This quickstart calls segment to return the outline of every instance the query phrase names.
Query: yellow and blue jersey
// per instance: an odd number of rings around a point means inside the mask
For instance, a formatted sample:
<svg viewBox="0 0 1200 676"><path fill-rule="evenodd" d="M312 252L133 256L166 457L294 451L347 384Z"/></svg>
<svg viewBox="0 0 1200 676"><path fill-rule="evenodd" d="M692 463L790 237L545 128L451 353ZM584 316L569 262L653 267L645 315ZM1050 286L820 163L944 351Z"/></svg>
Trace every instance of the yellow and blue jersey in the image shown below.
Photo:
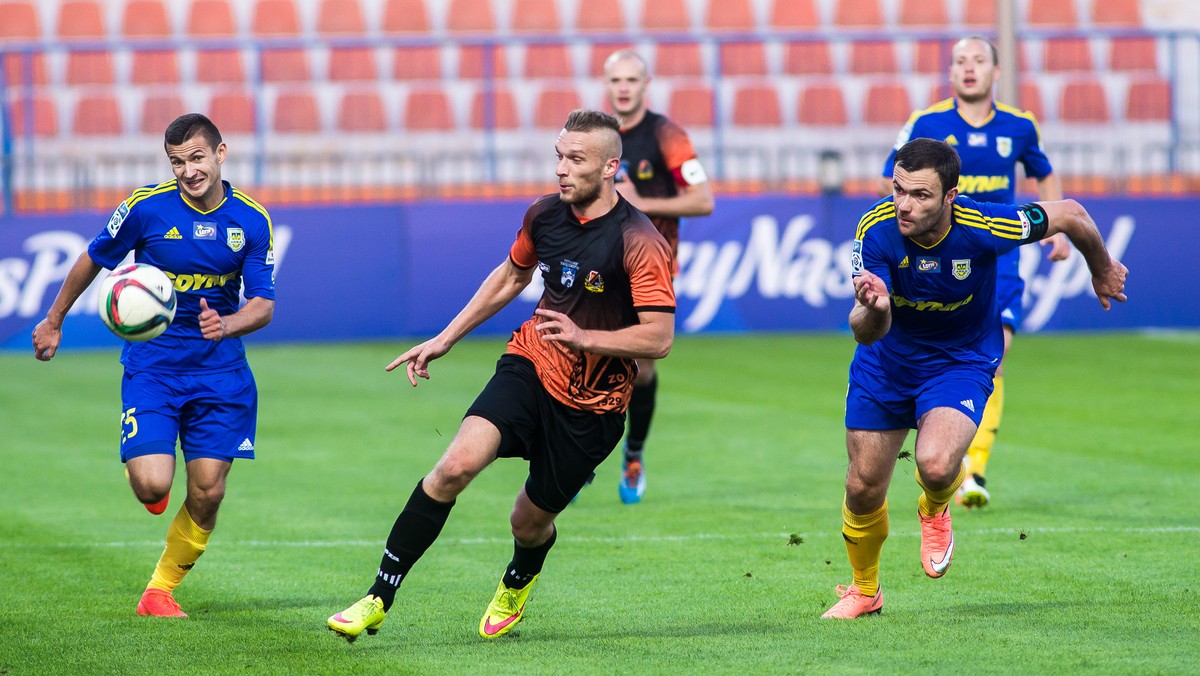
<svg viewBox="0 0 1200 676"><path fill-rule="evenodd" d="M238 311L241 295L274 300L274 256L271 219L265 208L227 182L223 182L224 199L215 209L202 212L185 200L175 180L137 189L119 205L100 234L89 244L88 253L97 264L112 270L133 250L136 262L152 265L162 270L173 281L178 303L174 321L162 335L148 342L126 343L121 360L127 369L174 373L218 372L236 369L246 365L244 348L239 337L213 341L202 338L198 323L201 297L222 316Z"/></svg>

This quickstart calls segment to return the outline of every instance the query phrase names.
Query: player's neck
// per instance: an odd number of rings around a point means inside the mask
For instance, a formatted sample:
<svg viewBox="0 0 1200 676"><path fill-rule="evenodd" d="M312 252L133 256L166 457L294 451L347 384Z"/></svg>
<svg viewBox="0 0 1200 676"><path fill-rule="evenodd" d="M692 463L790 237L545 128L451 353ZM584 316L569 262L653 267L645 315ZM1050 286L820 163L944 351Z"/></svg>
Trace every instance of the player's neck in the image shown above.
<svg viewBox="0 0 1200 676"><path fill-rule="evenodd" d="M572 204L571 207L574 214L581 222L586 222L605 215L616 206L619 196L615 188L610 183L596 199L585 205Z"/></svg>
<svg viewBox="0 0 1200 676"><path fill-rule="evenodd" d="M958 97L957 102L957 108L960 115L969 123L975 125L979 125L986 121L992 113L994 106L994 101L990 98L982 99L971 103Z"/></svg>
<svg viewBox="0 0 1200 676"><path fill-rule="evenodd" d="M647 111L647 107L643 106L631 112L628 116L622 116L618 115L620 126L623 130L632 128L636 126L645 118Z"/></svg>

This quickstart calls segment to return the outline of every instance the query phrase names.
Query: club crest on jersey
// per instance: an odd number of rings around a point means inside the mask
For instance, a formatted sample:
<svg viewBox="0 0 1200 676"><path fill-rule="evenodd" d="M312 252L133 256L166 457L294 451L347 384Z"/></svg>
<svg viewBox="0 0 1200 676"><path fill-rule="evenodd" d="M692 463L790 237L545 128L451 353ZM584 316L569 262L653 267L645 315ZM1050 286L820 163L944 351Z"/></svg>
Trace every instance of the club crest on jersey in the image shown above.
<svg viewBox="0 0 1200 676"><path fill-rule="evenodd" d="M601 275L598 271L593 270L588 273L584 283L584 288L590 292L596 293L600 293L604 291L604 281Z"/></svg>
<svg viewBox="0 0 1200 676"><path fill-rule="evenodd" d="M952 273L955 278L959 280L965 280L971 273L971 259L953 259L952 264Z"/></svg>
<svg viewBox="0 0 1200 676"><path fill-rule="evenodd" d="M643 159L638 163L636 177L640 180L649 180L653 178L654 174L653 166L648 159Z"/></svg>
<svg viewBox="0 0 1200 676"><path fill-rule="evenodd" d="M129 208L125 202L122 202L114 212L110 218L107 225L107 230L110 236L115 238L123 222L129 213Z"/></svg>
<svg viewBox="0 0 1200 676"><path fill-rule="evenodd" d="M216 240L216 228L214 223L196 221L193 224L193 240Z"/></svg>
<svg viewBox="0 0 1200 676"><path fill-rule="evenodd" d="M232 251L237 252L241 250L245 244L245 238L243 228L227 228L227 244Z"/></svg>
<svg viewBox="0 0 1200 676"><path fill-rule="evenodd" d="M917 261L916 270L920 273L936 273L940 271L940 257L919 257Z"/></svg>
<svg viewBox="0 0 1200 676"><path fill-rule="evenodd" d="M996 150L1001 157L1008 158L1012 152L1012 138L1001 136L996 138Z"/></svg>
<svg viewBox="0 0 1200 676"><path fill-rule="evenodd" d="M562 272L560 280L563 286L567 288L572 287L577 275L580 263L564 259L560 264L562 268Z"/></svg>

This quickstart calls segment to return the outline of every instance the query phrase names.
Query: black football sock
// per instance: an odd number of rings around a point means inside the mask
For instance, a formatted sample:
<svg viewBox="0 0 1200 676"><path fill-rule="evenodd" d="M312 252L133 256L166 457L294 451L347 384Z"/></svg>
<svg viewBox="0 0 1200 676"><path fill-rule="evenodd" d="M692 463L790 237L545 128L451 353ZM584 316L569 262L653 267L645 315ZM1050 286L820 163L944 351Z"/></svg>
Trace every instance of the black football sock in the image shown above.
<svg viewBox="0 0 1200 676"><path fill-rule="evenodd" d="M656 374L654 379L644 385L635 385L632 391L629 407L629 430L627 435L624 454L626 463L640 458L649 430L655 408L658 379Z"/></svg>
<svg viewBox="0 0 1200 676"><path fill-rule="evenodd" d="M368 593L382 599L385 611L391 607L400 584L411 568L437 538L445 523L455 502L441 503L428 496L423 489L422 482L418 482L407 503L397 518L389 535L375 581Z"/></svg>
<svg viewBox="0 0 1200 676"><path fill-rule="evenodd" d="M557 534L556 527L548 540L541 545L531 548L522 547L514 541L514 555L504 575L503 580L504 585L512 589L521 589L527 586L533 578L541 572L547 555L556 540Z"/></svg>

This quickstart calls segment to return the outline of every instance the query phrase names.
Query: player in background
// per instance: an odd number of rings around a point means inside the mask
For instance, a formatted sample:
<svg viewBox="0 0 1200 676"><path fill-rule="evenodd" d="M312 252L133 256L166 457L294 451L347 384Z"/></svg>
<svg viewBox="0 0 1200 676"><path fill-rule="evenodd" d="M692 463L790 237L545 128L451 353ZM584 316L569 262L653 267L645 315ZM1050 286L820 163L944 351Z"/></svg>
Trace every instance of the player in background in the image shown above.
<svg viewBox="0 0 1200 676"><path fill-rule="evenodd" d="M858 346L849 369L845 423L849 463L845 484L842 533L853 572L853 583L837 587L841 599L821 617L848 619L879 612L883 605L879 571L881 549L889 531L887 493L898 455L910 429L916 429L916 479L922 490L917 507L921 531L920 562L928 577L941 578L950 565L955 545L948 505L966 475L962 460L979 424L1003 350L1003 336L996 292L998 258L1017 247L1063 232L1081 252L1092 275L1092 285L1103 308L1124 300L1125 266L1111 258L1088 212L1075 201L1036 202L1022 206L980 202L958 195L960 157L943 141L921 138L907 143L896 152L892 195L877 203L859 222L851 254L856 301L848 320Z"/></svg>
<svg viewBox="0 0 1200 676"><path fill-rule="evenodd" d="M637 359L666 357L673 341L675 300L672 286L669 247L647 218L617 192L614 181L620 165L621 145L617 119L599 111L573 110L556 141L558 193L541 197L529 207L507 258L489 274L467 305L437 336L406 351L386 367L388 371L404 367L412 385L429 376L429 363L445 354L462 338L517 297L538 270L546 287L533 316L514 333L492 379L469 408L454 439L430 473L419 481L389 533L375 580L366 597L328 619L329 628L350 640L378 630L411 568L437 538L460 492L497 457L518 457L529 461L529 475L517 495L510 519L515 551L479 624L479 635L490 640L509 632L521 619L528 596L556 539L555 520L620 441Z"/></svg>
<svg viewBox="0 0 1200 676"><path fill-rule="evenodd" d="M686 132L664 116L648 110L644 94L651 79L644 60L633 50L623 48L610 55L603 66L608 101L620 121L623 152L620 171L617 177L617 189L632 205L647 214L671 247L673 274L678 272L679 218L710 215L714 205L710 184ZM637 359L638 372L629 406L629 428L625 443L622 475L619 485L619 498L626 504L639 503L645 490L644 448L655 409L658 383L655 359Z"/></svg>
<svg viewBox="0 0 1200 676"><path fill-rule="evenodd" d="M1000 74L996 46L982 36L972 36L959 39L952 48L949 76L954 96L912 114L884 165L880 195L891 195L893 163L896 151L912 138L931 138L947 142L956 149L963 163L958 192L979 202L1012 203L1016 201L1016 164L1023 166L1025 176L1035 178L1039 201L1055 201L1063 199L1061 183L1044 151L1038 126L1033 114L993 100L993 87ZM957 496L966 507L985 507L990 500L985 478L986 468L1003 413L1005 388L1003 358L994 378L994 390L986 406L980 426L966 457L968 474ZM1024 282L1019 273L1020 252L1014 249L1000 260L998 290L1006 354L1023 316ZM1048 256L1052 261L1065 260L1071 252L1065 236L1054 236L1042 242L1051 245Z"/></svg>
<svg viewBox="0 0 1200 676"><path fill-rule="evenodd" d="M69 272L47 315L33 330L34 356L45 362L53 358L61 342L63 318L101 270L116 268L131 250L136 261L160 268L173 280L178 302L175 319L163 334L149 342L125 343L121 358L123 366L120 456L135 496L155 515L165 512L176 467L176 438L182 450L187 474L187 496L168 529L165 548L136 609L139 616L186 617L172 593L206 548L225 492L227 475L235 458L254 459L258 391L240 337L266 326L272 320L275 294L271 219L263 207L220 177L227 148L216 125L201 114L186 114L173 121L165 130L164 147L176 179L136 189L119 207ZM247 302L238 308L242 284Z"/></svg>

